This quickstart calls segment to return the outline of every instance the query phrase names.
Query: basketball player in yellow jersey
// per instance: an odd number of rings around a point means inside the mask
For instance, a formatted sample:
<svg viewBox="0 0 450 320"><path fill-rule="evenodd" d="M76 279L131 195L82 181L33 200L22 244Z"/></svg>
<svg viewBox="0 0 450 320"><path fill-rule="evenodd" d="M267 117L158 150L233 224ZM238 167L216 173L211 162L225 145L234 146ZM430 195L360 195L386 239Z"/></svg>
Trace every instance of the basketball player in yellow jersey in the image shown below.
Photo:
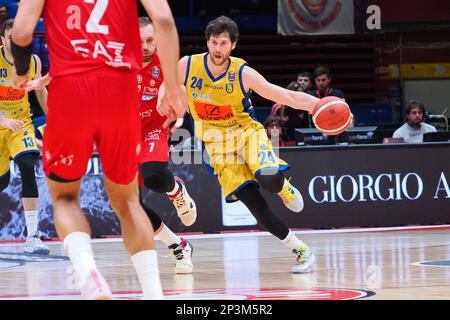
<svg viewBox="0 0 450 320"><path fill-rule="evenodd" d="M10 178L10 157L14 160L20 170L22 181L22 203L24 208L27 231L27 237L24 251L27 253L48 254L50 250L40 241L38 229L38 190L35 177L35 167L40 152L36 142L33 123L32 125L30 106L27 91L14 89L11 80L14 62L11 52L11 30L13 26L13 19L4 22L1 37L4 45L0 47L0 168L0 192L7 188ZM41 60L34 54L30 63L31 76L35 79L41 77ZM45 87L36 91L38 100L45 112L47 107L47 92Z"/></svg>
<svg viewBox="0 0 450 320"><path fill-rule="evenodd" d="M308 273L315 258L308 246L296 237L279 217L273 213L257 188L259 184L269 192L278 194L289 209L295 212L300 212L304 205L300 192L292 186L282 173L289 165L277 157L262 125L254 119L250 98L251 92L255 91L262 96L277 103L312 112L314 106L320 99L300 92L289 91L270 83L256 71L248 66L244 60L230 56L238 39L238 29L236 23L227 17L222 16L210 22L205 31L208 49L207 53L184 57L180 61L180 72L186 87L190 111L194 119L196 136L204 142L212 166L224 191L227 203L238 200L243 202L263 227L283 242L295 255L294 273Z"/></svg>

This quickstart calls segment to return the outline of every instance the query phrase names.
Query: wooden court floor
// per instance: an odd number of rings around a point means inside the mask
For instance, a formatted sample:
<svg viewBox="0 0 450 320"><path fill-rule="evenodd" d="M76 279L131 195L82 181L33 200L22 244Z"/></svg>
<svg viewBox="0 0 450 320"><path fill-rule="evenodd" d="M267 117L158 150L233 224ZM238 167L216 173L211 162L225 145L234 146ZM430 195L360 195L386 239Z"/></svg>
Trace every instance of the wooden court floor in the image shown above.
<svg viewBox="0 0 450 320"><path fill-rule="evenodd" d="M322 232L299 232L300 238L311 246L317 258L311 274L294 274L290 272L294 256L275 238L265 233L239 233L205 236L185 236L194 246L194 271L192 275L176 275L167 249L157 240L157 246L162 284L167 299L259 299L397 299L450 299L450 231L448 227L429 230L418 230L336 233ZM77 292L68 288L68 260L63 260L65 255L60 242L50 242L51 253L50 261L39 261L39 258L22 255L22 243L0 244L0 299L78 299ZM94 240L93 246L99 268L104 275L117 299L141 299L140 288L133 267L120 239Z"/></svg>

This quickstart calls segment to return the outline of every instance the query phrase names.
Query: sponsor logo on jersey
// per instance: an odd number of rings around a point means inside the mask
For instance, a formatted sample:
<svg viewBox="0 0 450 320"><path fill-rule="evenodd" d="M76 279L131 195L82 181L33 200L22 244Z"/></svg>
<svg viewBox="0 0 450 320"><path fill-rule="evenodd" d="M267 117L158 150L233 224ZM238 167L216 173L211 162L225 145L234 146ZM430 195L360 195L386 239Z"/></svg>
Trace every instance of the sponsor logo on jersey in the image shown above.
<svg viewBox="0 0 450 320"><path fill-rule="evenodd" d="M157 78L159 78L160 74L160 69L156 66L152 68L152 77L156 79Z"/></svg>
<svg viewBox="0 0 450 320"><path fill-rule="evenodd" d="M156 96L143 95L141 100L144 101L149 101L154 99L155 97Z"/></svg>
<svg viewBox="0 0 450 320"><path fill-rule="evenodd" d="M152 80L149 80L149 85L153 87L154 86L156 85L156 81L154 79L150 79Z"/></svg>
<svg viewBox="0 0 450 320"><path fill-rule="evenodd" d="M152 116L152 114L153 110L151 109L149 109L143 112L140 112L140 115L141 119L148 118Z"/></svg>
<svg viewBox="0 0 450 320"><path fill-rule="evenodd" d="M6 87L0 86L0 100L5 101L14 101L21 100L24 98L25 94L25 90L17 90L11 87Z"/></svg>
<svg viewBox="0 0 450 320"><path fill-rule="evenodd" d="M233 70L232 70L228 72L228 81L230 82L234 82L236 77L235 71Z"/></svg>
<svg viewBox="0 0 450 320"><path fill-rule="evenodd" d="M138 84L141 84L143 80L143 79L142 75L138 74L137 77Z"/></svg>
<svg viewBox="0 0 450 320"><path fill-rule="evenodd" d="M221 106L203 103L198 102L194 100L195 110L199 118L204 121L221 121L230 119L234 116L233 111L231 105Z"/></svg>
<svg viewBox="0 0 450 320"><path fill-rule="evenodd" d="M230 94L233 93L234 89L234 85L232 84L226 84L226 92Z"/></svg>
<svg viewBox="0 0 450 320"><path fill-rule="evenodd" d="M208 102L212 102L212 99L210 95L206 94L198 94L195 92L193 92L192 95L193 98L196 99L197 99Z"/></svg>
<svg viewBox="0 0 450 320"><path fill-rule="evenodd" d="M144 138L144 142L152 140L160 140L161 129L156 129L147 133Z"/></svg>
<svg viewBox="0 0 450 320"><path fill-rule="evenodd" d="M159 91L159 89L158 88L144 87L144 91L143 94L148 95L157 96Z"/></svg>

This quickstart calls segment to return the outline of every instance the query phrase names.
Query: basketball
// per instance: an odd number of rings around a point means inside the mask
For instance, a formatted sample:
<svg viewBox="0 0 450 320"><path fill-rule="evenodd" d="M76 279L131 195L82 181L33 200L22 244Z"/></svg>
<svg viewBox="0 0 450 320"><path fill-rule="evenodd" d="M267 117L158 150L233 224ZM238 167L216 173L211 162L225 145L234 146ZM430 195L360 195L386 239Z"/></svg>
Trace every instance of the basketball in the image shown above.
<svg viewBox="0 0 450 320"><path fill-rule="evenodd" d="M343 99L336 97L332 96L328 96L320 100L315 106L313 110L312 116L313 122L316 128L327 135L337 135L343 132L348 129L352 122L353 116L347 103Z"/></svg>

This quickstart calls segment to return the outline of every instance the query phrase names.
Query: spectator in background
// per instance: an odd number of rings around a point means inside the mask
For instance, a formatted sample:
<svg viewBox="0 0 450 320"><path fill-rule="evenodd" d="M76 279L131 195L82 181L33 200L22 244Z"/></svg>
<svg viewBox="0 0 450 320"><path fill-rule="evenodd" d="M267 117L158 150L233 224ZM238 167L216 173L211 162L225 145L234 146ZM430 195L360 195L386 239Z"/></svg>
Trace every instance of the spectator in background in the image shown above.
<svg viewBox="0 0 450 320"><path fill-rule="evenodd" d="M312 82L313 78L310 72L304 71L302 71L298 74L296 82L302 87L304 93L305 92L309 92L312 88Z"/></svg>
<svg viewBox="0 0 450 320"><path fill-rule="evenodd" d="M0 5L0 32L1 34L3 27L3 23L10 18L9 17L9 16L7 8L5 5ZM0 39L0 44L2 44L1 40Z"/></svg>
<svg viewBox="0 0 450 320"><path fill-rule="evenodd" d="M287 106L281 106L281 118L286 129L286 133L290 141L295 141L295 128L310 128L310 117L307 111L296 109L291 108ZM287 87L288 90L303 92L307 92L308 82L309 79L309 87L311 84L310 78L308 76L308 72L300 73L296 81L291 82ZM305 74L301 76L300 74Z"/></svg>
<svg viewBox="0 0 450 320"><path fill-rule="evenodd" d="M320 66L315 69L314 78L316 86L316 89L310 91L309 93L314 96L318 97L319 99L323 98L327 96L335 96L343 99L345 98L344 94L341 90L335 89L330 86L332 78L330 71L326 66Z"/></svg>
<svg viewBox="0 0 450 320"><path fill-rule="evenodd" d="M437 132L435 127L424 122L425 118L425 107L420 101L412 100L407 103L405 108L404 113L407 122L393 133L393 138L403 138L404 141L408 143L419 143L423 142L423 134L431 132Z"/></svg>
<svg viewBox="0 0 450 320"><path fill-rule="evenodd" d="M279 139L279 146L281 147L286 146L293 145L297 144L295 140L290 140L286 133L285 132L285 128L284 128L282 119L279 116L269 115L263 124L266 130L268 136L270 140L271 140L273 144L272 137L278 135Z"/></svg>

